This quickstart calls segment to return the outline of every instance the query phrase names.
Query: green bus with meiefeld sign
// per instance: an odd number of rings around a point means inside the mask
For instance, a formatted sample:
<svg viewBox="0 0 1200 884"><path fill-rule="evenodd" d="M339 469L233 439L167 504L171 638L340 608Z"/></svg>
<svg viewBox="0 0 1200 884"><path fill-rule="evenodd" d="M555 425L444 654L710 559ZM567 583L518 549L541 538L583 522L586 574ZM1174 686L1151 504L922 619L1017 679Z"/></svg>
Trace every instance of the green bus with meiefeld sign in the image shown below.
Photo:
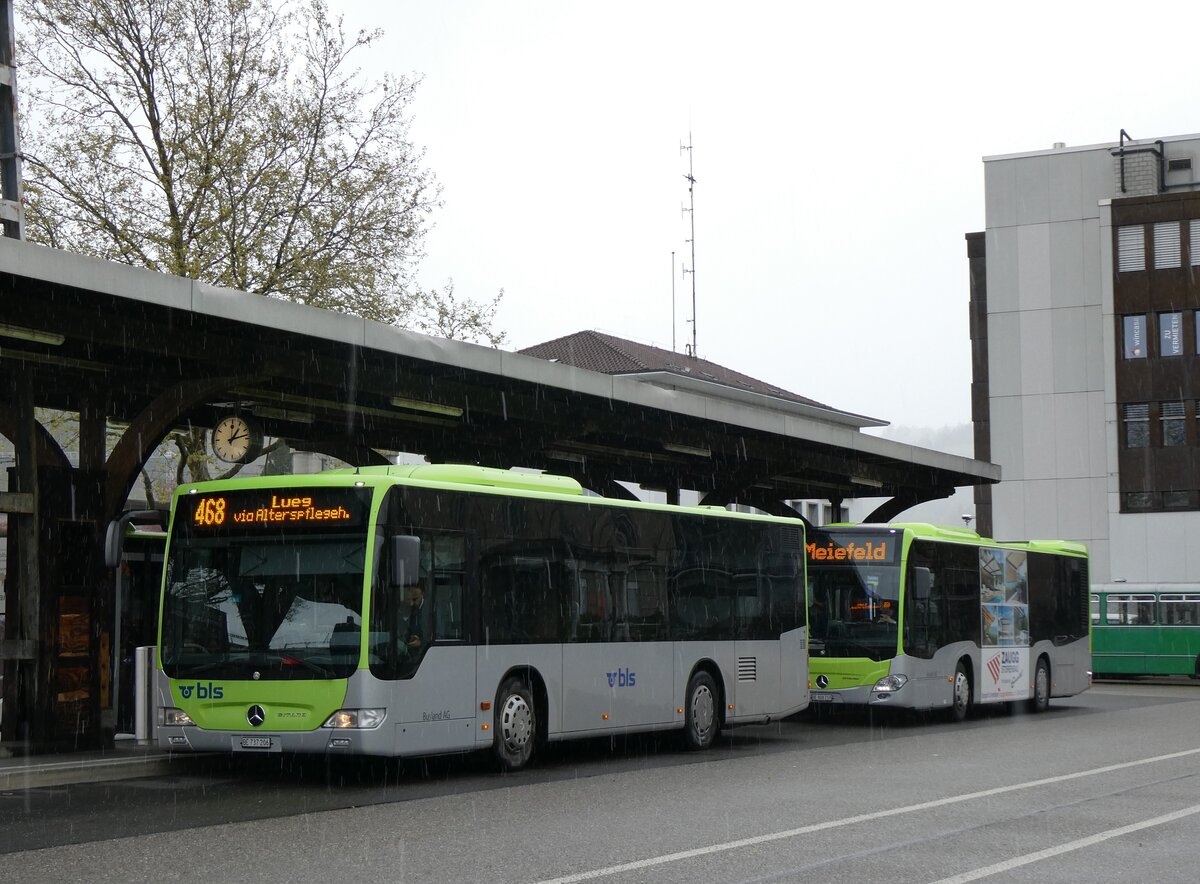
<svg viewBox="0 0 1200 884"><path fill-rule="evenodd" d="M975 704L1026 702L1033 711L1045 710L1051 697L1071 696L1090 685L1087 550L1082 544L1063 541L995 542L969 530L914 523L870 525L833 525L809 531L807 547L810 606L810 665L814 708L848 705L946 711L950 718L961 721Z"/></svg>

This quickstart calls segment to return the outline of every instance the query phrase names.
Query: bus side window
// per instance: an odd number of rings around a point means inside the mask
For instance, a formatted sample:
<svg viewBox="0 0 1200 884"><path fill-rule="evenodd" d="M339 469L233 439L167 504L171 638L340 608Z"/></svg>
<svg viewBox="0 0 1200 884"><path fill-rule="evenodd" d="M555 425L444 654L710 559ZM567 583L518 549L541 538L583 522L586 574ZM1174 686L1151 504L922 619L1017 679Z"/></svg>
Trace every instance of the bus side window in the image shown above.
<svg viewBox="0 0 1200 884"><path fill-rule="evenodd" d="M601 642L611 640L615 610L608 572L590 567L586 563L577 561L572 563L575 578L574 595L578 613L574 640L582 642Z"/></svg>
<svg viewBox="0 0 1200 884"><path fill-rule="evenodd" d="M461 641L463 637L462 612L462 580L460 571L457 575L445 574L435 574L434 627L433 637L435 641Z"/></svg>
<svg viewBox="0 0 1200 884"><path fill-rule="evenodd" d="M1160 596L1160 604L1161 622L1165 625L1180 625L1193 626L1200 625L1200 595L1193 595L1173 594Z"/></svg>
<svg viewBox="0 0 1200 884"><path fill-rule="evenodd" d="M1106 613L1106 622L1111 625L1154 625L1156 621L1155 612L1156 601L1153 595L1131 594L1111 595L1107 595Z"/></svg>
<svg viewBox="0 0 1200 884"><path fill-rule="evenodd" d="M661 640L666 638L664 609L665 605L665 589L662 569L648 564L641 566L633 566L623 573L615 576L619 584L623 583L623 592L619 595L624 604L623 619L630 640Z"/></svg>

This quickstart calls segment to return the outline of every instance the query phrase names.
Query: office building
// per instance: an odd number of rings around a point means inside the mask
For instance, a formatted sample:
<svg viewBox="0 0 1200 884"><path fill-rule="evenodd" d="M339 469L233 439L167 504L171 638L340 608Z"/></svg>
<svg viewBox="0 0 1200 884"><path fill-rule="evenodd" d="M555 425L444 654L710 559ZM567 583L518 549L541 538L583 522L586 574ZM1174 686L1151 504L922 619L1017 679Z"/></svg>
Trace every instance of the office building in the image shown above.
<svg viewBox="0 0 1200 884"><path fill-rule="evenodd" d="M1000 538L1059 538L1085 541L1092 551L1092 584L1200 584L1200 190L1200 134L1138 141L1122 131L1114 143L988 157L984 159L986 231L966 235L970 265L975 457L1002 466L1002 482L976 488L979 529Z"/></svg>

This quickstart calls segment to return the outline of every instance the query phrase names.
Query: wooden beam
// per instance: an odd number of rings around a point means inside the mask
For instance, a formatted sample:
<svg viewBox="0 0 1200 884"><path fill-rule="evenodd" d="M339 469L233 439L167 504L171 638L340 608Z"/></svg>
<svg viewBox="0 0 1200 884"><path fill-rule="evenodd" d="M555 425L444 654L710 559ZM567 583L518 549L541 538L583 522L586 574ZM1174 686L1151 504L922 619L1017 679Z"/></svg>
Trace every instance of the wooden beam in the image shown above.
<svg viewBox="0 0 1200 884"><path fill-rule="evenodd" d="M33 660L37 658L37 642L32 640L0 640L0 660Z"/></svg>
<svg viewBox="0 0 1200 884"><path fill-rule="evenodd" d="M0 492L0 512L15 514L32 514L34 510L34 495L30 492Z"/></svg>

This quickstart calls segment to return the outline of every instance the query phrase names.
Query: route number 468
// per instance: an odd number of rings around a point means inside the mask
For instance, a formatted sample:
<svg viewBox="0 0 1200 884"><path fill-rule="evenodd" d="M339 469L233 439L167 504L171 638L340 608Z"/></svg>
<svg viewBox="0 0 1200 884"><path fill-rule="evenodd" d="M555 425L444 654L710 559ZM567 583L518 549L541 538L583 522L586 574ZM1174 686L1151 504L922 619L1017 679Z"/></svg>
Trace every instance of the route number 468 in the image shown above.
<svg viewBox="0 0 1200 884"><path fill-rule="evenodd" d="M193 521L195 525L208 526L221 525L225 522L227 501L223 498L207 498L200 500L194 512Z"/></svg>

